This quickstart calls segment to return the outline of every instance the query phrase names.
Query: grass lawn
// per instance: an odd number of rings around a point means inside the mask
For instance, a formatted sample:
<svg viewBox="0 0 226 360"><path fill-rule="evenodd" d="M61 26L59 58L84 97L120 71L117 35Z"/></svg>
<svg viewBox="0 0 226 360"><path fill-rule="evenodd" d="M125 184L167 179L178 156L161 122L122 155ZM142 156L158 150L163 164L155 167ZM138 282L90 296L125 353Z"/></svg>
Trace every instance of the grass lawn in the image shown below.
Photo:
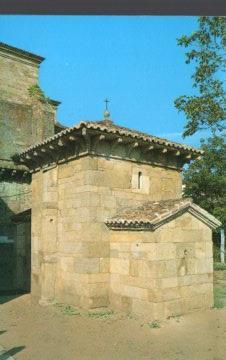
<svg viewBox="0 0 226 360"><path fill-rule="evenodd" d="M226 307L226 263L215 262L214 265L214 306L217 308L221 308Z"/></svg>
<svg viewBox="0 0 226 360"><path fill-rule="evenodd" d="M221 308L226 307L226 286L220 286L218 285L214 287L214 306L217 308Z"/></svg>
<svg viewBox="0 0 226 360"><path fill-rule="evenodd" d="M226 263L214 262L214 271L225 270L226 270Z"/></svg>

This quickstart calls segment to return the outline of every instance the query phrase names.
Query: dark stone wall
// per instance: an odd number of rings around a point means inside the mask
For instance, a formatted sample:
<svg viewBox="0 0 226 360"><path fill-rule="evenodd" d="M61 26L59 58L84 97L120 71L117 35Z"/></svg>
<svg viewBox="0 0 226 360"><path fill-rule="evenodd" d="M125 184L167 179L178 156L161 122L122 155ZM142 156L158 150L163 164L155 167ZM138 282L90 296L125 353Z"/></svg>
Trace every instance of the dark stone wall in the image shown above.
<svg viewBox="0 0 226 360"><path fill-rule="evenodd" d="M13 103L0 100L0 133L4 135L0 140L0 156L1 160L10 160L12 155L23 150L27 147L33 142L32 129L34 126L32 119L32 110L31 106Z"/></svg>
<svg viewBox="0 0 226 360"><path fill-rule="evenodd" d="M21 166L14 163L12 159L13 155L22 151L34 144L41 141L50 136L54 135L54 130L56 110L56 105L37 99L32 98L29 94L29 87L38 83L38 64L21 58L20 54L7 54L5 50L0 47L0 155L0 253L5 254L4 256L0 256L0 291L15 290L28 290L30 281L30 244L31 238L29 222L21 216L18 224L14 222L13 217L31 208L31 187L29 183L12 176L9 169L13 169L14 173L20 169L21 171Z"/></svg>
<svg viewBox="0 0 226 360"><path fill-rule="evenodd" d="M31 145L42 140L54 134L54 123L55 121L53 112L49 112L42 108L42 104L40 104L40 111L36 110L32 105L24 105L0 100L0 133L4 135L0 139L0 160L4 160L9 161L14 154L22 151Z"/></svg>

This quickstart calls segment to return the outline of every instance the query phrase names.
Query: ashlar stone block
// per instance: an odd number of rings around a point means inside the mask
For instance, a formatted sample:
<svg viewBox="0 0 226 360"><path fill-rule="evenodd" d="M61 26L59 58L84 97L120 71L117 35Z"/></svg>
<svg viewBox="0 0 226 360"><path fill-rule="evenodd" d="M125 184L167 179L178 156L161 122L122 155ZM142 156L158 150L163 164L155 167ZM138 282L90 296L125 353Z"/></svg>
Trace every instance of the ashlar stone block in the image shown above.
<svg viewBox="0 0 226 360"><path fill-rule="evenodd" d="M124 274L128 275L129 274L129 270L130 264L129 259L116 258L112 258L110 261L110 271L113 275L115 273L118 274Z"/></svg>
<svg viewBox="0 0 226 360"><path fill-rule="evenodd" d="M99 258L76 258L74 264L74 269L75 273L86 274L99 273L100 269L100 262Z"/></svg>

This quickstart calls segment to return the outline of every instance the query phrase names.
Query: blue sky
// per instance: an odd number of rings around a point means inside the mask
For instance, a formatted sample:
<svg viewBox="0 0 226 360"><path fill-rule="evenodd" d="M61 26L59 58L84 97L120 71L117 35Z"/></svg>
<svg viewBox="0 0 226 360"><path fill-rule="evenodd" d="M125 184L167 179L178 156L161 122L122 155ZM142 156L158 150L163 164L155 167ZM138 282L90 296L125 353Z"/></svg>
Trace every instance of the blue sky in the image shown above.
<svg viewBox="0 0 226 360"><path fill-rule="evenodd" d="M151 134L168 138L172 140L198 146L200 137L205 136L205 131L183 140L181 135L185 121L185 116L174 108L174 99L178 96L192 93L192 65L185 65L185 50L177 45L176 39L183 34L188 34L197 29L197 17L181 16L12 16L0 16L0 41L40 55L46 58L40 68L40 84L46 95L62 102L58 111L58 120L62 123L69 126L82 120L100 120L103 116L104 104L103 100L107 97L111 100L110 105L111 119L120 125L140 130Z"/></svg>

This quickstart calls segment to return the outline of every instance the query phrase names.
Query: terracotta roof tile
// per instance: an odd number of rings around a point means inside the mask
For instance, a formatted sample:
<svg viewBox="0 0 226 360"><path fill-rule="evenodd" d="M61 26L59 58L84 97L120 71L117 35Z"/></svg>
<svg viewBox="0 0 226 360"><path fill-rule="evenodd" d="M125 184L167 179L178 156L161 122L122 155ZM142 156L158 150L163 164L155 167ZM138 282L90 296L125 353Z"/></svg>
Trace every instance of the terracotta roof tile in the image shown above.
<svg viewBox="0 0 226 360"><path fill-rule="evenodd" d="M138 229L142 230L149 229L154 230L168 221L172 219L179 214L188 211L192 213L202 221L204 221L208 225L213 228L220 226L221 224L217 219L200 207L194 204L190 198L182 198L180 199L166 200L158 201L146 202L142 205L136 208L128 208L124 209L110 219L106 221L106 225L112 229Z"/></svg>
<svg viewBox="0 0 226 360"><path fill-rule="evenodd" d="M193 153L197 154L201 154L204 152L193 147L170 141L166 139L154 136L135 130L116 125L113 123L106 121L83 121L73 126L65 129L61 131L53 136L48 138L43 141L32 146L28 148L24 151L18 155L22 155L27 153L42 146L50 143L62 137L66 137L68 134L75 133L83 128L85 128L111 134L115 134L119 136L131 137L135 139L141 140L145 142L156 143L154 144L175 148L173 149L184 150Z"/></svg>

